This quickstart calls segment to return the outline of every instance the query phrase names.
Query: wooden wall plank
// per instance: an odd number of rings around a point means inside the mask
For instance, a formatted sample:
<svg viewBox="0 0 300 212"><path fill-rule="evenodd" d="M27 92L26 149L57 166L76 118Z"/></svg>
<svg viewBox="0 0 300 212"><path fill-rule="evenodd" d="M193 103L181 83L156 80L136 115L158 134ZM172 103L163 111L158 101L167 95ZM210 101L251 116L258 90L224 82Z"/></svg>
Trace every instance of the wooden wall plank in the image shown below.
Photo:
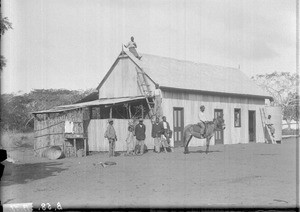
<svg viewBox="0 0 300 212"><path fill-rule="evenodd" d="M88 141L89 151L108 151L109 149L109 145L108 141L104 136L108 123L108 119L92 119L89 124L88 129ZM126 141L127 135L128 119L113 119L114 121L114 128L115 128L118 140L116 143L116 151L126 151L126 144L125 139ZM153 149L154 143L152 138L151 137L151 133L152 125L150 120L146 119L145 118L144 123L146 126L146 138L145 143L149 149Z"/></svg>
<svg viewBox="0 0 300 212"><path fill-rule="evenodd" d="M99 98L107 98L120 97L133 96L137 96L141 95L137 82L137 74L135 69L135 65L128 59L121 59L115 67L100 89L99 96Z"/></svg>
<svg viewBox="0 0 300 212"><path fill-rule="evenodd" d="M162 106L165 117L166 116L172 130L173 130L173 107L184 107L184 125L198 122L198 115L200 107L203 104L206 108L206 114L208 119L212 121L214 114L214 109L223 109L224 116L226 127L224 134L224 144L249 143L248 126L248 110L256 110L256 142L264 142L263 135L263 131L259 109L264 106L264 100L251 99L232 97L211 96L198 94L187 94L175 95L170 92L163 91L164 98ZM238 128L239 127L234 127L234 108L241 108L241 116L242 126ZM205 145L205 139L197 139L193 138L190 143L191 146L201 146ZM211 144L214 144L214 139L213 137ZM173 146L173 142L171 139L171 143Z"/></svg>

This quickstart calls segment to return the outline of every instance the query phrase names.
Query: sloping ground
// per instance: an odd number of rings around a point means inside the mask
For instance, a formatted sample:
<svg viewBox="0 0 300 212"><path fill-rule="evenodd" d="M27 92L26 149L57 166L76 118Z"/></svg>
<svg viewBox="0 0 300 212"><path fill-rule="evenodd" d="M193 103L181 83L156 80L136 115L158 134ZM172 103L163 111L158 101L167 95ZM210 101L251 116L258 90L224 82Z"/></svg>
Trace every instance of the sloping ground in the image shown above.
<svg viewBox="0 0 300 212"><path fill-rule="evenodd" d="M290 207L295 206L296 202L296 139L292 138L277 145L259 144L217 145L211 147L211 151L207 156L203 151L203 147L191 148L190 154L184 156L182 148L175 149L174 153L163 153L157 154L150 152L142 156L126 157L122 155L112 159L107 157L107 154L96 154L83 158L69 158L53 161L33 157L29 155L22 157L27 163L10 165L12 174L5 174L1 183L1 197L2 203L11 203L32 202L36 205L43 203L49 203L53 206L59 202L63 207L116 207L120 206L137 207L165 207L214 206L221 207L228 206L251 207L255 206ZM99 163L110 160L118 165L103 167Z"/></svg>

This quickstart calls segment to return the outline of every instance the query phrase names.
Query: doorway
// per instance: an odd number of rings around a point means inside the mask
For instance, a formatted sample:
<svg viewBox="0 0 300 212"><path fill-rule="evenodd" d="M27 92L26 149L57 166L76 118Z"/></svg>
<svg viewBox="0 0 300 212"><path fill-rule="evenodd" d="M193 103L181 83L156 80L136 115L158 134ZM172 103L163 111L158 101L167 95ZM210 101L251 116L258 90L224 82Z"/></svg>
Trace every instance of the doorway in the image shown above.
<svg viewBox="0 0 300 212"><path fill-rule="evenodd" d="M174 136L173 134L174 140L174 147L178 147L183 146L183 138L184 120L184 108L174 107L173 110L173 116Z"/></svg>
<svg viewBox="0 0 300 212"><path fill-rule="evenodd" d="M249 138L249 142L256 142L256 111L253 111L249 110L248 115L248 126Z"/></svg>
<svg viewBox="0 0 300 212"><path fill-rule="evenodd" d="M216 131L214 137L215 135L215 144L224 144L224 131L222 130L220 131ZM214 112L214 118L217 118L219 116L223 116L223 110L221 109L215 109Z"/></svg>

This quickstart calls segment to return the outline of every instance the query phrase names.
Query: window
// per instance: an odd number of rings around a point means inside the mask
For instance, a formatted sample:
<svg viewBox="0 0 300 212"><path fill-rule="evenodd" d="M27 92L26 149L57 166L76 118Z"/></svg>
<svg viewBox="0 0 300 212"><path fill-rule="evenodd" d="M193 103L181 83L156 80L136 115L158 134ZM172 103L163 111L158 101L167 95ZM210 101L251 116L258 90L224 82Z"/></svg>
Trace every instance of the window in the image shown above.
<svg viewBox="0 0 300 212"><path fill-rule="evenodd" d="M239 109L235 108L234 111L234 127L241 127L241 109Z"/></svg>

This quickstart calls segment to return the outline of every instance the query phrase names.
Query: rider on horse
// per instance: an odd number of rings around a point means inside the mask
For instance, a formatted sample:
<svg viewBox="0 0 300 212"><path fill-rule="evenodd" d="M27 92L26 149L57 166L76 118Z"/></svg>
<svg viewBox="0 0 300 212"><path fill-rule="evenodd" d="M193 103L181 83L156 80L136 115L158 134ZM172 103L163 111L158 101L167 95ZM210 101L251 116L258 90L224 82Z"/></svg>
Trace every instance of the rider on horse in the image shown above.
<svg viewBox="0 0 300 212"><path fill-rule="evenodd" d="M204 113L205 110L205 106L203 105L200 106L200 111L198 115L199 122L198 124L200 128L200 134L204 137L206 126L207 119Z"/></svg>

